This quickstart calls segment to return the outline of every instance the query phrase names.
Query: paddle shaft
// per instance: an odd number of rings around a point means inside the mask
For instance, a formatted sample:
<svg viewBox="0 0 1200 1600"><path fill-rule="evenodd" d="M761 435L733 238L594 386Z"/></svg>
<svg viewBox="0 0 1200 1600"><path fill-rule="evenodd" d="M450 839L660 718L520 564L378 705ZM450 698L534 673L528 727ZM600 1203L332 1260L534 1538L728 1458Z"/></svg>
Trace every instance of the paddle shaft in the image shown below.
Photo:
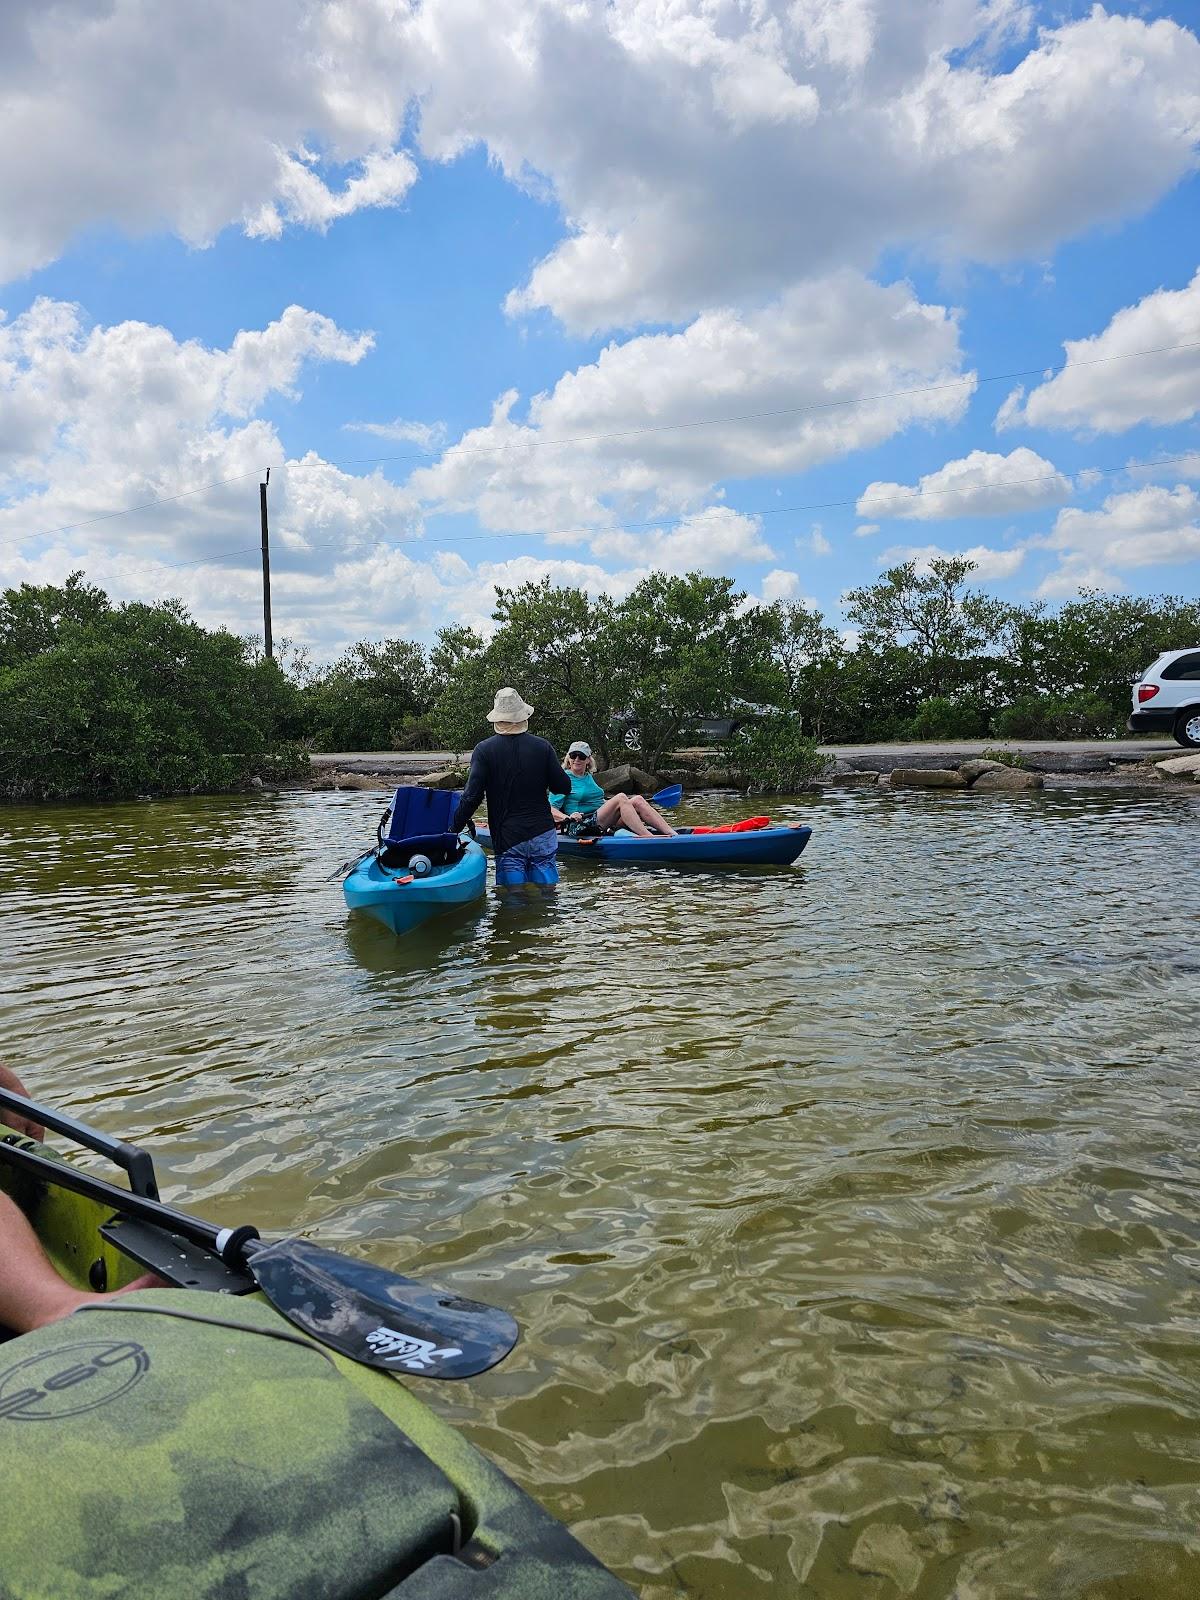
<svg viewBox="0 0 1200 1600"><path fill-rule="evenodd" d="M441 1379L466 1378L487 1370L508 1355L519 1335L518 1325L508 1313L294 1238L267 1244L250 1225L224 1230L179 1210L101 1179L10 1137L0 1139L0 1160L31 1176L89 1198L125 1218L142 1221L201 1247L235 1270L245 1265L269 1303L310 1337L360 1363L393 1373L399 1368ZM36 1122L42 1107L0 1089L0 1106L17 1104L25 1116Z"/></svg>
<svg viewBox="0 0 1200 1600"><path fill-rule="evenodd" d="M220 1256L222 1239L231 1233L163 1203L139 1195L62 1161L0 1140L0 1159L59 1187L111 1206L115 1212L165 1228ZM245 1236L240 1252L240 1260L250 1255L257 1232Z"/></svg>

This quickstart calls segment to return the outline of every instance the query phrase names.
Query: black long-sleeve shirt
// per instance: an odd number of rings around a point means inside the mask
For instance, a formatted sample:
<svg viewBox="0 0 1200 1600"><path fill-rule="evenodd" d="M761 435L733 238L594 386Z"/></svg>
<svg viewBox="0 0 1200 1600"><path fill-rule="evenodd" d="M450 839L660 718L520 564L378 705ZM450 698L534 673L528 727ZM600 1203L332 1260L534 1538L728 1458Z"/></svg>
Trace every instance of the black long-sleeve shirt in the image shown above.
<svg viewBox="0 0 1200 1600"><path fill-rule="evenodd" d="M486 796L489 829L496 855L554 827L547 796L570 791L570 775L563 770L549 742L526 732L518 734L496 734L482 741L473 752L468 780L451 824L453 831L460 831Z"/></svg>

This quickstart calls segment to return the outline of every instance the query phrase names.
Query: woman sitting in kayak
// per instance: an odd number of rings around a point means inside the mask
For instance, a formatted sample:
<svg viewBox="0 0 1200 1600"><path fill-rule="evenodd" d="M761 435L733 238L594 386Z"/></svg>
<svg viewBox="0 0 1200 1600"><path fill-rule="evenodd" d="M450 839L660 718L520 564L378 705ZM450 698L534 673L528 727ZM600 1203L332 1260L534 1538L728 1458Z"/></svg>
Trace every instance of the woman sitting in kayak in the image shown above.
<svg viewBox="0 0 1200 1600"><path fill-rule="evenodd" d="M674 836L676 831L645 797L618 794L606 799L603 791L593 777L595 766L590 745L583 741L574 741L569 748L564 766L572 781L568 794L551 794L551 814L557 827L572 837L601 834L622 827L641 837L655 835Z"/></svg>

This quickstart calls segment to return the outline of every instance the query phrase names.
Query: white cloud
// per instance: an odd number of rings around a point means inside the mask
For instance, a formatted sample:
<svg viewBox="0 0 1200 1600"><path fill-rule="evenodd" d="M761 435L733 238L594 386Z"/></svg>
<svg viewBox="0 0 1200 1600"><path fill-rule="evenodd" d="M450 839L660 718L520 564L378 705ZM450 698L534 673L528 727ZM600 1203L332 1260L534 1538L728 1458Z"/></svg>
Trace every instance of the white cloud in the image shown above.
<svg viewBox="0 0 1200 1600"><path fill-rule="evenodd" d="M1109 496L1096 512L1067 507L1059 513L1051 533L1040 543L1061 553L1060 565L1043 583L1038 592L1045 595L1068 594L1086 582L1106 587L1118 586L1113 573L1128 569L1200 559L1200 494L1184 484L1172 489L1155 485Z"/></svg>
<svg viewBox="0 0 1200 1600"><path fill-rule="evenodd" d="M1170 424L1184 422L1200 412L1200 274L1199 269L1184 290L1159 289L1117 312L1097 336L1064 342L1067 360L1063 370L1025 396L1021 389L1010 395L996 417L997 429L1023 425L1117 433L1142 423ZM1137 359L1121 359L1143 350L1157 352Z"/></svg>
<svg viewBox="0 0 1200 1600"><path fill-rule="evenodd" d="M665 5L639 0L604 7L537 0L495 0L482 40L469 3L424 4L416 27L426 57L420 138L426 151L444 158L479 140L515 180L549 182L573 230L508 299L513 314L545 307L582 332L652 320L684 320L702 306L777 292L781 285L850 263L868 268L887 248L930 245L945 256L999 261L1048 254L1059 240L1142 210L1191 170L1200 126L1200 43L1176 23L1107 15L1099 6L1081 20L1046 30L1008 73L994 70L982 39L1028 20L1024 8L906 0L864 0L835 8L819 0L764 0L753 7ZM772 62L773 90L758 91L757 120L745 122L746 95L734 107L722 89L731 70L753 81L763 62Z"/></svg>
<svg viewBox="0 0 1200 1600"><path fill-rule="evenodd" d="M258 483L262 468L273 462L270 491L276 629L329 655L349 639L398 630L426 637L447 620L487 626L496 586L543 576L620 596L653 569L726 571L738 562L772 560L759 520L719 504L668 518L656 527L597 536L593 561L526 555L470 565L456 553L396 547L420 528L419 506L410 490L372 472L357 476L312 452L288 460L273 427L252 414L275 394L294 392L307 364L359 362L371 348L371 335L346 332L316 313L293 306L263 329L242 330L225 349L175 339L165 328L136 323L88 328L78 307L42 299L0 331L0 584L59 582L76 566L119 599L178 594L210 624L251 627L259 612Z"/></svg>
<svg viewBox="0 0 1200 1600"><path fill-rule="evenodd" d="M907 426L955 421L963 414L974 387L974 374L961 375L957 317L945 308L921 304L907 284L880 286L851 272L797 288L757 312L709 311L680 333L649 334L608 346L594 362L564 375L552 391L534 397L525 422L514 419L517 397L512 391L499 398L489 424L466 434L433 465L413 472L408 485L430 508L474 510L486 528L567 535L628 520L631 507L648 506L651 515L695 508L722 478L797 472L887 440Z"/></svg>
<svg viewBox="0 0 1200 1600"><path fill-rule="evenodd" d="M737 561L762 561L772 559L775 553L762 537L759 519L736 512L725 506L716 506L685 516L670 530L611 531L593 536L589 546L597 557L611 557L656 569L678 572L701 569L723 572Z"/></svg>
<svg viewBox="0 0 1200 1600"><path fill-rule="evenodd" d="M760 596L763 604L768 605L781 601L792 602L799 600L802 595L802 579L798 572L775 568L766 574L760 583Z"/></svg>
<svg viewBox="0 0 1200 1600"><path fill-rule="evenodd" d="M854 532L854 536L858 538L863 538L868 537L878 532L880 528L880 524L876 523L864 523L855 527Z"/></svg>
<svg viewBox="0 0 1200 1600"><path fill-rule="evenodd" d="M278 201L266 201L245 219L244 230L249 237L278 239L289 222L325 231L333 221L365 208L397 205L417 179L417 168L411 158L403 151L372 151L363 159L361 176L350 178L340 192L330 190L316 169L320 157L304 148L296 156L282 150L276 150L279 170L276 186Z"/></svg>
<svg viewBox="0 0 1200 1600"><path fill-rule="evenodd" d="M938 520L967 516L1013 515L1046 507L1068 498L1072 482L1048 461L1023 446L1005 456L976 449L963 458L949 462L935 472L922 476L915 487L877 481L870 484L857 502L857 512L906 520Z"/></svg>
<svg viewBox="0 0 1200 1600"><path fill-rule="evenodd" d="M1130 478L1136 481L1164 481L1184 479L1200 480L1200 451L1162 460L1129 461L1125 469ZM1097 481L1101 475L1096 474Z"/></svg>
<svg viewBox="0 0 1200 1600"><path fill-rule="evenodd" d="M543 578L620 598L648 573L646 568L609 571L595 564L527 557L482 562L473 568L458 554L438 553L428 560L383 542L356 556L331 560L323 570L297 570L290 562L272 570L274 635L309 646L318 661L331 659L352 640L400 635L431 642L439 626L461 622L490 634L496 588ZM87 557L86 576L116 600L140 599L154 602L166 595L179 597L207 627L225 627L239 635L256 626L261 614L261 578L256 566L181 567L135 553L98 548ZM27 583L60 584L80 563L79 552L63 543L24 556L0 545L0 588Z"/></svg>
<svg viewBox="0 0 1200 1600"><path fill-rule="evenodd" d="M984 546L975 546L965 550L948 551L933 544L919 547L899 546L886 550L879 558L881 564L888 567L912 561L916 562L919 571L927 571L933 559L959 557L973 562L975 569L970 575L971 582L992 582L1010 577L1018 571L1024 561L1025 549L998 550Z"/></svg>
<svg viewBox="0 0 1200 1600"><path fill-rule="evenodd" d="M294 393L303 367L318 363L357 364L371 348L371 335L347 333L321 314L293 305L263 329L241 331L224 350L174 338L165 328L134 322L88 328L78 307L41 298L25 313L0 328L0 553L58 529L74 526L73 547L90 569L104 548L169 565L230 552L236 564L247 564L258 538L258 480L264 466L275 464L270 493L272 534L303 567L315 564L304 555L329 545L351 550L385 531L401 532L415 524L412 498L377 473L354 477L312 454L288 463L275 429L253 414L273 395Z"/></svg>
<svg viewBox="0 0 1200 1600"><path fill-rule="evenodd" d="M832 554L833 546L823 532L820 523L814 523L806 542L808 548L814 556L823 557Z"/></svg>
<svg viewBox="0 0 1200 1600"><path fill-rule="evenodd" d="M423 452L430 452L442 448L445 442L446 430L441 422L431 424L397 418L389 423L381 423L365 421L354 421L343 424L346 430L363 432L385 439L416 444Z"/></svg>
<svg viewBox="0 0 1200 1600"><path fill-rule="evenodd" d="M52 261L82 228L109 224L135 235L167 228L197 247L209 243L225 226L242 224L250 235L274 238L288 223L319 228L362 208L396 205L416 179L416 165L397 146L412 85L403 74L405 16L383 0L348 6L329 0L184 0L165 6L154 0L56 0L6 0L0 34L0 264L0 282Z"/></svg>
<svg viewBox="0 0 1200 1600"><path fill-rule="evenodd" d="M200 246L231 224L268 238L290 225L321 228L363 207L396 206L417 177L401 136L411 120L426 156L447 161L480 144L512 180L557 200L570 232L511 297L512 311L547 307L578 329L690 318L702 308L762 298L849 264L868 270L885 250L930 245L947 258L1045 257L1061 239L1144 210L1192 169L1200 121L1200 42L1176 22L1092 13L1028 39L1030 8L1007 0L624 0L607 5L570 0L392 0L182 0L170 6L151 0L8 0L0 27L0 279L51 261L82 229L103 224L135 234L167 229ZM1002 42L1015 65L1000 71L995 47Z"/></svg>

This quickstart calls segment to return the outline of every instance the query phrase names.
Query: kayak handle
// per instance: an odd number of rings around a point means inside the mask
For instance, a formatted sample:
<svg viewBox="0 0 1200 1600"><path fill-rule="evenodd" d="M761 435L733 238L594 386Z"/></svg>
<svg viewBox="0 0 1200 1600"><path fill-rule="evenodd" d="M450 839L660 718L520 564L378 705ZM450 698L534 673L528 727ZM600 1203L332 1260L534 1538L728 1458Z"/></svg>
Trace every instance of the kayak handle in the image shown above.
<svg viewBox="0 0 1200 1600"><path fill-rule="evenodd" d="M8 1089L0 1088L0 1107L17 1111L54 1132L64 1135L79 1145L108 1158L126 1173L132 1193L154 1201L160 1199L152 1158L147 1151L121 1140L113 1138L55 1109L41 1105Z"/></svg>

